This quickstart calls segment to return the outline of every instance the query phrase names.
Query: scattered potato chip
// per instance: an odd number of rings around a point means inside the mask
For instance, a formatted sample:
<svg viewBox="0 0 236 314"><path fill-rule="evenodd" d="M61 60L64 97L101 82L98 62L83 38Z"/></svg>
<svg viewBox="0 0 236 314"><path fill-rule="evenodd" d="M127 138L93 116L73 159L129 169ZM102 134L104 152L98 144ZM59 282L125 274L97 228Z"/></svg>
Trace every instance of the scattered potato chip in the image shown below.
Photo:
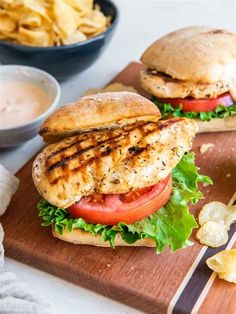
<svg viewBox="0 0 236 314"><path fill-rule="evenodd" d="M199 224L202 225L206 222L209 221L213 221L217 222L223 220L224 220L225 214L226 216L228 210L227 206L223 203L221 202L215 201L207 204L203 207L199 214Z"/></svg>
<svg viewBox="0 0 236 314"><path fill-rule="evenodd" d="M199 224L202 225L206 222L209 221L213 221L217 222L220 221L224 221L224 222L228 229L229 229L231 224L236 221L236 206L234 206L230 207L221 202L215 201L207 204L203 207L199 214Z"/></svg>
<svg viewBox="0 0 236 314"><path fill-rule="evenodd" d="M202 154L206 152L209 148L213 148L215 145L211 143L208 143L201 145L200 149L200 153Z"/></svg>
<svg viewBox="0 0 236 314"><path fill-rule="evenodd" d="M206 245L212 247L219 247L223 245L228 241L228 237L227 228L224 223L222 220L217 222L215 221L208 221L206 222L197 230L196 237L199 241L201 244Z"/></svg>
<svg viewBox="0 0 236 314"><path fill-rule="evenodd" d="M136 93L138 93L136 89L135 88L131 86L127 86L121 83L112 83L103 88L92 88L86 91L83 95L84 96L90 95L98 93L107 92L115 92L126 91Z"/></svg>
<svg viewBox="0 0 236 314"><path fill-rule="evenodd" d="M226 273L221 273L218 275L220 279L222 279L229 282L236 283L236 271L232 272Z"/></svg>
<svg viewBox="0 0 236 314"><path fill-rule="evenodd" d="M206 263L207 263L208 267L214 271L218 274L219 278L223 279L229 282L236 283L236 249L231 249L233 250L226 250L222 251L211 257L207 259Z"/></svg>
<svg viewBox="0 0 236 314"><path fill-rule="evenodd" d="M54 46L71 44L82 41L95 36L105 31L109 26L111 22L111 17L105 16L98 5L92 0L0 0L0 39L15 42L21 44L33 46Z"/></svg>

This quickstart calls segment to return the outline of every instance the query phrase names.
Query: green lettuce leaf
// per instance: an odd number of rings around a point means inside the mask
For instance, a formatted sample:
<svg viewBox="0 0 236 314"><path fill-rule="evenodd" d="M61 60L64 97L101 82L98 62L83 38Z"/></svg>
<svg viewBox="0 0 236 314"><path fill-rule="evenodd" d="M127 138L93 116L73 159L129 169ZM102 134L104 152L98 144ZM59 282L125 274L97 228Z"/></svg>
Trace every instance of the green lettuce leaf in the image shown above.
<svg viewBox="0 0 236 314"><path fill-rule="evenodd" d="M208 121L214 118L225 118L231 116L236 115L236 104L226 107L222 105L217 106L215 110L214 111L204 112L184 112L180 109L182 109L181 103L178 107L174 107L169 103L162 103L157 100L155 96L152 96L151 100L155 103L158 108L159 108L162 115L162 118L166 118L170 115L172 115L175 117L184 117L194 119L199 119L203 121Z"/></svg>
<svg viewBox="0 0 236 314"><path fill-rule="evenodd" d="M157 253L162 252L165 247L169 247L173 251L183 248L192 244L188 239L191 234L193 228L198 227L194 217L189 211L188 203L196 204L198 200L203 198L202 194L198 189L198 183L212 184L212 180L208 176L200 175L197 168L194 163L194 153L189 153L184 155L178 165L173 169L172 173L173 189L172 194L167 204L158 211L152 215L135 223L129 225L122 222L114 226L110 226L99 224L93 224L85 222L82 218L76 219L71 218L66 210L62 208L58 208L50 204L44 199L40 201L38 205L39 213L43 220L42 226L53 225L55 232L63 234L64 230L71 231L77 228L95 235L101 235L104 241L108 241L113 249L115 246L115 236L119 233L124 241L131 244L140 239L151 238L155 241Z"/></svg>

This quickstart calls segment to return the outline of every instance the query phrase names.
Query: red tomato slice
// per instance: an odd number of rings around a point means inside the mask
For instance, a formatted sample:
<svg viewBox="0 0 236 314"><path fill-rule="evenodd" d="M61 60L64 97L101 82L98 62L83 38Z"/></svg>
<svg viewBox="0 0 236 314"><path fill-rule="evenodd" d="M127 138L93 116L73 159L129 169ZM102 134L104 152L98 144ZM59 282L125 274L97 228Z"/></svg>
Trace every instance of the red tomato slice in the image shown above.
<svg viewBox="0 0 236 314"><path fill-rule="evenodd" d="M234 102L230 94L229 93L225 93L214 99L204 99L184 98L158 98L159 101L163 103L170 103L172 106L176 107L182 104L182 111L185 112L192 112L190 111L197 112L204 112L213 111L215 110L217 106L222 105L226 107L234 104Z"/></svg>
<svg viewBox="0 0 236 314"><path fill-rule="evenodd" d="M131 224L148 216L155 212L167 203L170 197L172 189L172 182L170 174L168 177L154 185L154 186L130 192L126 194L102 195L102 197L97 195L89 197L82 198L79 203L73 205L68 208L67 209L71 216L75 218L82 218L87 222L95 224L101 223L99 224L114 225L123 222Z"/></svg>
<svg viewBox="0 0 236 314"><path fill-rule="evenodd" d="M146 193L150 191L153 187L153 186L149 187L146 187L141 189L133 190L125 194L120 194L120 200L124 202L125 203L129 203L136 200Z"/></svg>

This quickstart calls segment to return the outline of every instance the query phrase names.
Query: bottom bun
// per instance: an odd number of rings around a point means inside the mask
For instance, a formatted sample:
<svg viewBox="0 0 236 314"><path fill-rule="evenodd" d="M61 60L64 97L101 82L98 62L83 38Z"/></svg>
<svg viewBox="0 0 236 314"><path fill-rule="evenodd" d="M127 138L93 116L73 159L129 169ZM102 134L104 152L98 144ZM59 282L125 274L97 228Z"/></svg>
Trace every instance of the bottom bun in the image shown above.
<svg viewBox="0 0 236 314"><path fill-rule="evenodd" d="M214 118L209 121L203 121L196 119L198 126L199 129L197 133L216 132L228 131L232 131L236 130L236 115L229 117L220 119L218 118Z"/></svg>
<svg viewBox="0 0 236 314"><path fill-rule="evenodd" d="M75 229L71 232L65 231L64 230L63 235L56 233L53 229L52 232L54 237L64 241L69 242L74 244L87 245L99 246L104 247L110 247L110 246L109 242L107 242L103 241L101 236L100 235L94 236L90 233L89 232L85 232L79 229ZM129 244L123 241L119 233L117 235L115 239L115 246L138 246L151 247L155 247L155 243L153 239L147 238L148 239L139 240L132 244Z"/></svg>

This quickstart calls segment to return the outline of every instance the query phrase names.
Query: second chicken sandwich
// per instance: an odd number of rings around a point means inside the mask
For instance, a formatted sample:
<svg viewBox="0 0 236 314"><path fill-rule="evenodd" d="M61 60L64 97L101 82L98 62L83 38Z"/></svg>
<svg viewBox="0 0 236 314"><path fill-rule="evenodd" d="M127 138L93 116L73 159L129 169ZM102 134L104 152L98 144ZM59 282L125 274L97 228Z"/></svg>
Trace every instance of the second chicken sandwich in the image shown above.
<svg viewBox="0 0 236 314"><path fill-rule="evenodd" d="M209 27L199 26L190 26L170 33L159 39L150 46L142 55L141 60L147 69L141 73L141 83L143 88L153 96L152 100L158 106L162 113L163 118L176 117L185 117L193 119L198 123L199 128L199 132L212 132L219 131L236 130L236 35L228 31Z"/></svg>

